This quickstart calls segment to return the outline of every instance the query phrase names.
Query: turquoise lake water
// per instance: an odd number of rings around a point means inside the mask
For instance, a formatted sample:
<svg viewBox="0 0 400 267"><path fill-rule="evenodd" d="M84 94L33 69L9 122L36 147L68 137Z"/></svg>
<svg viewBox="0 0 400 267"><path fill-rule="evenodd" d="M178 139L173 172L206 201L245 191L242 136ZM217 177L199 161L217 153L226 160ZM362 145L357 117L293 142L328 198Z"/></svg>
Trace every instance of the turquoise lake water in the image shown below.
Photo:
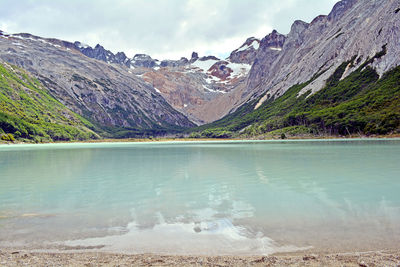
<svg viewBox="0 0 400 267"><path fill-rule="evenodd" d="M344 250L363 250L387 248L399 248L400 238L400 140L304 141L265 141L129 143L21 145L0 145L0 247L23 247L50 249L92 249L132 253L213 254L268 254L281 251L292 251L306 248Z"/></svg>

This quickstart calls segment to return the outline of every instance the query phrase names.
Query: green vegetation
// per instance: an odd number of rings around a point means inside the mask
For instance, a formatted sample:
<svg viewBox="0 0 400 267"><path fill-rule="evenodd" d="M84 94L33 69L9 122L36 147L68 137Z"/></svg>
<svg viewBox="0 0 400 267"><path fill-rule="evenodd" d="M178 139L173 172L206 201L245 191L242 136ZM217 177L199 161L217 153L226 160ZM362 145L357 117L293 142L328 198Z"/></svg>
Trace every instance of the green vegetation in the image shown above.
<svg viewBox="0 0 400 267"><path fill-rule="evenodd" d="M325 88L312 95L308 92L298 97L299 92L309 84L313 79L305 83L293 86L283 95L277 99L270 98L257 109L253 110L256 100L237 111L216 122L192 129L192 137L205 137L225 131L237 137L276 136L283 138L287 136L312 135L349 135L358 134L371 135L376 134L383 135L393 133L400 133L400 66L386 73L380 79L377 73L367 65L377 58L381 57L386 51L386 47L382 46L383 50L373 58L368 60L358 69L344 79L340 80L347 66L353 64L355 57L350 61L342 64L327 81Z"/></svg>
<svg viewBox="0 0 400 267"><path fill-rule="evenodd" d="M292 86L280 97L270 96L259 108L253 109L260 99L255 99L241 106L234 112L215 122L188 130L174 125L164 124L158 125L142 114L141 118L147 123L148 129L138 127L134 128L112 127L97 124L89 121L71 111L58 101L34 78L22 69L6 64L0 65L0 141L12 142L16 140L34 142L65 141L95 139L101 136L107 138L149 138L171 134L179 134L190 133L190 138L223 138L274 137L285 139L291 136L330 135L383 135L400 133L400 66L384 74L381 78L369 64L386 54L386 46L383 46L381 51L372 58L366 60L358 69L342 80L341 79L347 67L354 64L356 57L340 65L327 81L323 89L314 94L309 91L301 95L298 93L326 70L322 70L307 82ZM95 87L101 84L107 85L107 80L97 80L89 85ZM114 111L128 116L122 108L116 106ZM77 74L72 79L79 80L85 79ZM88 114L82 109L84 116L90 118L92 114Z"/></svg>
<svg viewBox="0 0 400 267"><path fill-rule="evenodd" d="M93 139L99 137L90 129L95 129L92 124L80 116L72 112L50 95L46 89L39 82L39 81L20 68L6 64L0 64L0 139L6 141L22 140L38 142L53 141L65 141Z"/></svg>
<svg viewBox="0 0 400 267"><path fill-rule="evenodd" d="M153 125L153 128L142 128L120 127L113 127L97 126L101 128L101 136L107 138L119 139L136 138L150 138L158 136L165 136L169 134L178 134L183 132L186 129L184 128L173 125L169 127L167 126Z"/></svg>

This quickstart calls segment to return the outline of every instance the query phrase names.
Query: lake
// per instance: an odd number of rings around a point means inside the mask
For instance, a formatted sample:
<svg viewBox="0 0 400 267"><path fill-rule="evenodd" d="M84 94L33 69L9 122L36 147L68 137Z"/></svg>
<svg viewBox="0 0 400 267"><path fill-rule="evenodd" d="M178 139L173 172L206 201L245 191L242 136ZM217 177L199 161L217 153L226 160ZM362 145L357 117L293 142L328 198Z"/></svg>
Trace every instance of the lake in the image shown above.
<svg viewBox="0 0 400 267"><path fill-rule="evenodd" d="M246 141L72 144L0 145L0 247L22 247L65 250L82 249L130 253L261 255L312 248L320 250L354 251L389 248L399 248L400 234L400 140L304 140L300 141Z"/></svg>

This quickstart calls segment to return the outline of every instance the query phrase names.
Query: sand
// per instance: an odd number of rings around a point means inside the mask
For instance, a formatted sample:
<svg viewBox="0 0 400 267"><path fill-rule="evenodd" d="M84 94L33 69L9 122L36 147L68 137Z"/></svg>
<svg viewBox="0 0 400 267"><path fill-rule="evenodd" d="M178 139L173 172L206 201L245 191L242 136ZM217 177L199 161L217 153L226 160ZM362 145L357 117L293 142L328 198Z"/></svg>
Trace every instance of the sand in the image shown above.
<svg viewBox="0 0 400 267"><path fill-rule="evenodd" d="M315 253L307 252L283 254L279 254L268 256L184 256L159 255L147 254L134 255L99 252L76 252L72 253L54 252L38 252L19 250L0 250L0 266L363 266L400 266L400 250L389 250L369 252L330 253Z"/></svg>

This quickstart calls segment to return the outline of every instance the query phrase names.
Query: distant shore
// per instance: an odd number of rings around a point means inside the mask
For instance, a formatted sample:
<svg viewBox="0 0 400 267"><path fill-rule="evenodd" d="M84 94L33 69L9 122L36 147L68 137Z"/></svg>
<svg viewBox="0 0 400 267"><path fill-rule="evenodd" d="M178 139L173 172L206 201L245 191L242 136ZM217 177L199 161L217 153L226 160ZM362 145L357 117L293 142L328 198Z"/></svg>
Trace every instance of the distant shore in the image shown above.
<svg viewBox="0 0 400 267"><path fill-rule="evenodd" d="M391 134L389 135L381 135L365 136L361 135L343 136L317 136L311 135L293 136L289 136L283 139L277 136L247 137L249 138L176 138L172 137L136 138L112 139L101 139L83 140L65 141L45 142L37 143L40 144L65 143L121 143L144 142L159 142L188 141L186 142L195 141L257 141L280 140L300 140L305 139L314 140L344 139L342 140L357 139L395 139L400 138L400 134ZM37 144L33 142L26 142L16 141L12 142L0 140L0 144Z"/></svg>
<svg viewBox="0 0 400 267"><path fill-rule="evenodd" d="M140 254L134 255L99 252L77 252L73 253L53 252L38 252L18 250L0 250L0 266L398 266L400 263L400 250L395 250L360 252L332 253L323 253L303 252L280 254L276 254L268 256L179 256L168 255Z"/></svg>

